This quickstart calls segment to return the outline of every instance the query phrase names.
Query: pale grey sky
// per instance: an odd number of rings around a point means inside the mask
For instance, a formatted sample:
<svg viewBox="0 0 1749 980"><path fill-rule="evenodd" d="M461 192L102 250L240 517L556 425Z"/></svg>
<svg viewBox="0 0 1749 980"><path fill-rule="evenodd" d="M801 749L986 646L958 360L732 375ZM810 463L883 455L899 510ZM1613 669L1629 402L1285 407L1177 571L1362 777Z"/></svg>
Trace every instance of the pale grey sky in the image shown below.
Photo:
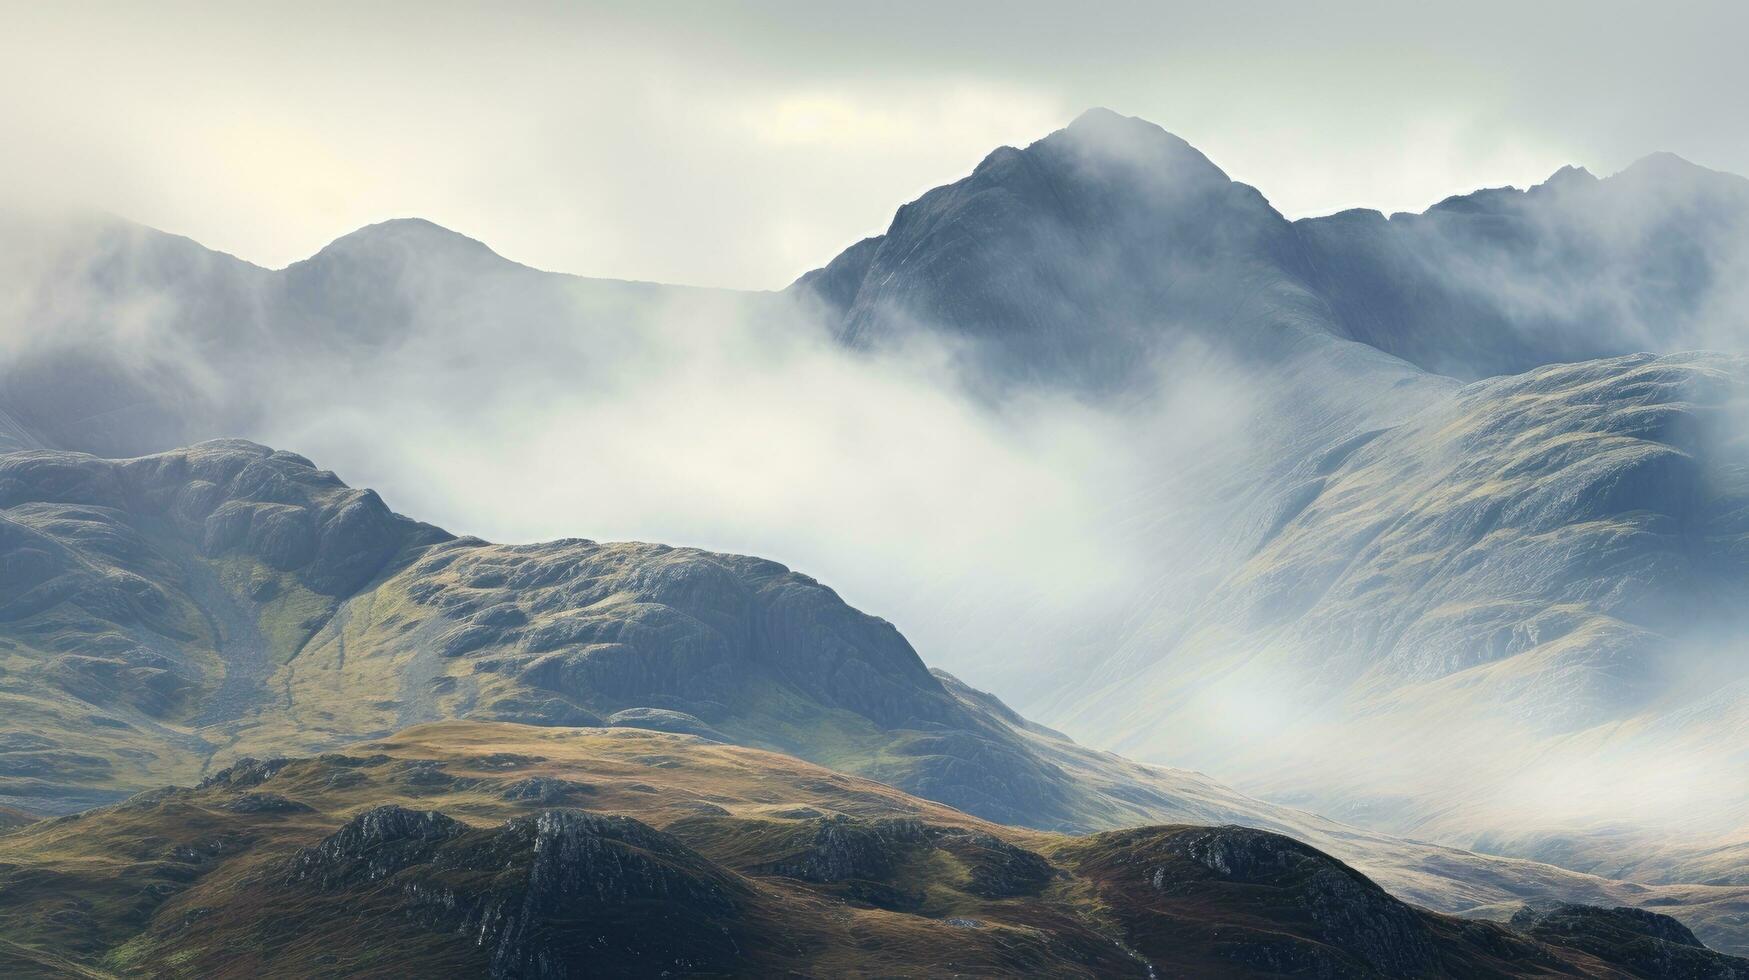
<svg viewBox="0 0 1749 980"><path fill-rule="evenodd" d="M362 225L394 216L426 216L535 266L588 275L755 288L778 288L856 239L883 229L897 205L969 171L991 147L1035 140L1093 104L1148 118L1177 133L1295 217L1359 205L1418 210L1446 194L1485 185L1534 182L1568 161L1605 173L1660 148L1718 168L1749 174L1749 132L1742 99L1749 86L1749 5L1727 2L1216 3L857 2L537 3L0 3L0 196L101 208L279 267Z"/></svg>

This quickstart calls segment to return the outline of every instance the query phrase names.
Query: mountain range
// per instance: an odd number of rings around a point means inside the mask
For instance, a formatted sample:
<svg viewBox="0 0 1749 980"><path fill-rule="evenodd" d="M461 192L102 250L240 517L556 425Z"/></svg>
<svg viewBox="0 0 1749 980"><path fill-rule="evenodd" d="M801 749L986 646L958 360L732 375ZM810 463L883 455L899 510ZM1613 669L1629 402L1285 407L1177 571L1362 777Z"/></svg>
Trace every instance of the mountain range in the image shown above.
<svg viewBox="0 0 1749 980"><path fill-rule="evenodd" d="M1674 908L1708 943L1745 950L1749 691L1736 612L1749 589L1749 444L1744 443L1749 181L1657 154L1605 179L1568 167L1534 188L1476 191L1411 215L1356 211L1292 222L1189 145L1151 124L1096 109L1029 147L997 149L971 175L900 208L890 227L777 293L744 293L575 278L522 267L472 240L416 219L370 226L276 272L114 218L17 216L0 225L0 501L0 801L26 817L102 805L167 782L198 782L242 756L312 755L444 719L596 730L651 729L793 755L1003 824L1074 834L1152 823L1238 823L1300 838L1435 911L1505 918L1525 899ZM502 457L528 410L589 394L620 415L688 397L680 349L750 357L724 324L774 347L828 343L835 378L922 362L952 402L1031 452L1037 416L1090 422L1106 439L1070 498L1102 542L1088 565L1019 543L1030 591L885 575L874 597L904 612L904 635L807 576L768 560L648 543L492 544L412 520L277 444L368 468L424 504L433 471L407 461L404 426L415 419L463 465ZM577 454L581 473L641 465L694 444L652 445L577 427L541 450ZM758 445L734 467L771 467L825 497L887 464L853 455L849 476L789 468ZM722 390L704 383L694 439L709 442ZM925 548L930 528L893 527L888 536ZM879 399L855 410L909 416Z"/></svg>

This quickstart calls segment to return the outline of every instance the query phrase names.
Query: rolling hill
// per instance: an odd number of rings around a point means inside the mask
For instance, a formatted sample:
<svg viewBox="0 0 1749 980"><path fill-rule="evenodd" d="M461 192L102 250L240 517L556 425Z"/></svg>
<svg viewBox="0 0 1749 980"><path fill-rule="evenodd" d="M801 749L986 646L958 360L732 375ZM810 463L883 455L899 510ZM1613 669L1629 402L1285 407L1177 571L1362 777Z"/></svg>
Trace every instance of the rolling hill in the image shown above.
<svg viewBox="0 0 1749 980"><path fill-rule="evenodd" d="M372 491L354 490L302 458L249 443L221 442L124 461L39 450L0 457L1 567L11 588L0 618L4 673L0 798L32 809L66 813L174 782L195 783L241 758L326 752L417 724L463 718L558 727L654 729L781 752L885 783L992 821L1078 833L1148 823L1238 823L1296 836L1356 864L1402 897L1442 911L1497 915L1528 899L1679 907L1708 940L1736 949L1749 886L1676 883L1653 887L1387 837L1246 797L1196 773L1138 764L1081 746L948 675L930 671L893 626L845 605L829 588L769 561L654 545L565 541L514 547L459 537L393 513Z"/></svg>
<svg viewBox="0 0 1749 980"><path fill-rule="evenodd" d="M1234 827L1149 827L1074 838L1004 827L790 758L668 733L455 722L423 726L341 753L305 759L241 760L191 788L167 788L0 838L0 962L12 976L255 975L266 969L309 976L468 975L908 975L949 969L972 975L1129 976L1248 974L1312 976L1620 977L1745 976L1749 962L1705 949L1677 920L1653 913L1571 905L1522 909L1510 925L1447 918L1402 904L1345 864L1285 837Z"/></svg>

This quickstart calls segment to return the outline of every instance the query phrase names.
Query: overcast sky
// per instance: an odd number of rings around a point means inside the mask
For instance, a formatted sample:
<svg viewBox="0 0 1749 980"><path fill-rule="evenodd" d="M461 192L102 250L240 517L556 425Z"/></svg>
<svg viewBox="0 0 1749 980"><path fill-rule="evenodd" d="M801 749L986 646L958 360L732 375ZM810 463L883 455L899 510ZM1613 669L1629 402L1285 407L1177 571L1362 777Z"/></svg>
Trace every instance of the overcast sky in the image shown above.
<svg viewBox="0 0 1749 980"><path fill-rule="evenodd" d="M1709 3L1180 3L725 2L673 3L28 3L0 1L0 187L24 199L104 208L275 268L307 255L341 233L391 216L427 216L531 265L588 275L755 288L778 288L856 239L883 230L897 205L968 172L993 146L1031 142L1094 104L1145 117L1186 138L1293 217L1355 206L1418 210L1449 193L1485 185L1533 183L1568 161L1605 174L1659 148L1720 169L1749 173L1747 4Z"/></svg>

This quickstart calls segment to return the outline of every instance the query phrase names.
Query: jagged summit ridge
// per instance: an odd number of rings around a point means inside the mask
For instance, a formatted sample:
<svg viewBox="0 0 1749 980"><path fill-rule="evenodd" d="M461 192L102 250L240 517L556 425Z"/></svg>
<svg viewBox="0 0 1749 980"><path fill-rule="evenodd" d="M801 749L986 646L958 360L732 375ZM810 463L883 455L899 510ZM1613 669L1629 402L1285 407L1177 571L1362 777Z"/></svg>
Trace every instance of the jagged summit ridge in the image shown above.
<svg viewBox="0 0 1749 980"><path fill-rule="evenodd" d="M902 206L884 235L858 243L823 269L803 277L793 289L822 302L847 344L876 347L921 332L939 332L969 345L961 364L974 384L999 388L1038 381L1094 391L1120 390L1135 382L1153 356L1182 337L1224 333L1245 350L1257 346L1261 327L1300 327L1312 315L1303 282L1309 274L1295 248L1291 227L1254 188L1236 182L1185 141L1144 120L1097 109L1023 149L1005 147L989 155L969 176Z"/></svg>

